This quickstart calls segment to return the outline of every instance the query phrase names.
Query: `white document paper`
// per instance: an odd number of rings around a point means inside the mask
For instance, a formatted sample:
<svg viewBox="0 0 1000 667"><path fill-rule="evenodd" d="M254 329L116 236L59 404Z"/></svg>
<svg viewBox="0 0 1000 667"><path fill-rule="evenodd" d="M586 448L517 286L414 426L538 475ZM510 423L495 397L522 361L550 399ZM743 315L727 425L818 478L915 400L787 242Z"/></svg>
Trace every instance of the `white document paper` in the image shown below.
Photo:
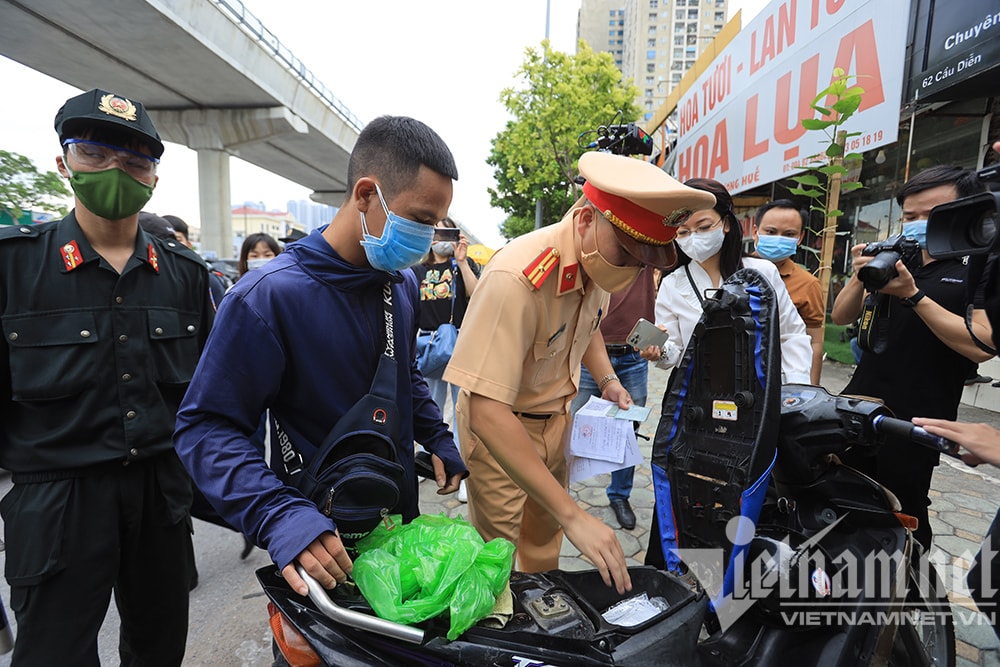
<svg viewBox="0 0 1000 667"><path fill-rule="evenodd" d="M632 421L627 419L617 419L610 414L619 411L616 404L593 396L574 416L568 450L569 482L572 483L604 473L639 464L643 461L636 439Z"/></svg>

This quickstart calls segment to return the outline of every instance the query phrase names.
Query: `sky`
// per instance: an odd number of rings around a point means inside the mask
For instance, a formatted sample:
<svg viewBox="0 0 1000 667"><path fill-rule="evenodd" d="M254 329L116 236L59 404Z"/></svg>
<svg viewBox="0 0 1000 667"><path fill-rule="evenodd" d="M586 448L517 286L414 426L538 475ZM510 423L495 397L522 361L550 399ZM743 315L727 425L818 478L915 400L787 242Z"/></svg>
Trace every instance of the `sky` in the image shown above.
<svg viewBox="0 0 1000 667"><path fill-rule="evenodd" d="M546 34L546 3L542 0L507 0L493 4L462 0L369 0L365 2L298 0L244 0L244 5L364 123L382 114L409 115L426 123L441 135L454 153L459 172L450 213L488 245L495 247L503 243L498 228L505 216L502 210L490 207L487 187L493 187L492 168L486 164L491 139L503 129L508 115L499 100L500 90L517 84L515 76L528 48L538 49ZM0 56L0 79L6 91L22 91L24 104L16 104L10 95L0 109L0 149L27 155L40 170L54 170L58 147L51 121L63 101L82 91ZM196 153L181 145L168 143L159 171L160 181L146 210L174 214L198 224ZM234 157L231 163L231 203L262 202L270 210L285 210L287 200L307 199L310 190ZM555 50L575 52L576 17L581 0L550 0L549 38ZM745 26L770 0L730 0L730 17L741 7Z"/></svg>

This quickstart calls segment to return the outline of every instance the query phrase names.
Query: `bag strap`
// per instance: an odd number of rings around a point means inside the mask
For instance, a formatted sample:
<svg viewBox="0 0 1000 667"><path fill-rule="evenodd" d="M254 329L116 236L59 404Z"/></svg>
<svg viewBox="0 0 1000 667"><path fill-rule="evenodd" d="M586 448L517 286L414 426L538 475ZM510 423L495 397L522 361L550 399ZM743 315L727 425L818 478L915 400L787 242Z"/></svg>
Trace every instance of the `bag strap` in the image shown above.
<svg viewBox="0 0 1000 667"><path fill-rule="evenodd" d="M689 264L685 264L684 267L685 272L695 294L698 299L701 306L704 307L704 298L700 292L697 286L689 269Z"/></svg>
<svg viewBox="0 0 1000 667"><path fill-rule="evenodd" d="M386 346L383 354L391 359L395 359L394 348L394 322L392 300L391 282L387 281L383 287L383 306L385 321L385 328Z"/></svg>
<svg viewBox="0 0 1000 667"><path fill-rule="evenodd" d="M451 307L449 320L449 324L453 324L456 296L458 287L457 282L459 274L459 271L456 260L452 256L451 261L452 269L451 292Z"/></svg>

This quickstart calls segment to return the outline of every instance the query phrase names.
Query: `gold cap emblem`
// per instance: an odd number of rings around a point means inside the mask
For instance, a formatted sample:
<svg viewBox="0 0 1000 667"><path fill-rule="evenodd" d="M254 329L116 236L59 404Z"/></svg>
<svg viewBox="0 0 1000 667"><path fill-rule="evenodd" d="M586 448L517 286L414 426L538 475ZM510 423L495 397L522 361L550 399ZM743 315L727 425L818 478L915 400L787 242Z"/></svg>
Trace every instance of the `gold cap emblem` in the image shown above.
<svg viewBox="0 0 1000 667"><path fill-rule="evenodd" d="M662 221L664 225L672 227L677 227L683 224L690 216L692 212L689 208L680 208L674 210L671 214Z"/></svg>
<svg viewBox="0 0 1000 667"><path fill-rule="evenodd" d="M136 107L130 100L110 94L102 96L98 109L107 114L115 116L130 121L137 121Z"/></svg>

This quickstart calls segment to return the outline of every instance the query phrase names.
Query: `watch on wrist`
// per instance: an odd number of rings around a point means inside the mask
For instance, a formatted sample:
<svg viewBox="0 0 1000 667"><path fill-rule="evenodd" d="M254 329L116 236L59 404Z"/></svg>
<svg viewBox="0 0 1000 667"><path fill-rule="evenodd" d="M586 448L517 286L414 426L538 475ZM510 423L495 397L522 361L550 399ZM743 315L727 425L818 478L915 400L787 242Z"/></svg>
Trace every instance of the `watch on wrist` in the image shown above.
<svg viewBox="0 0 1000 667"><path fill-rule="evenodd" d="M918 290L913 296L900 298L900 301L903 306L911 308L917 305L918 302L923 299L926 295L922 289L918 289Z"/></svg>

